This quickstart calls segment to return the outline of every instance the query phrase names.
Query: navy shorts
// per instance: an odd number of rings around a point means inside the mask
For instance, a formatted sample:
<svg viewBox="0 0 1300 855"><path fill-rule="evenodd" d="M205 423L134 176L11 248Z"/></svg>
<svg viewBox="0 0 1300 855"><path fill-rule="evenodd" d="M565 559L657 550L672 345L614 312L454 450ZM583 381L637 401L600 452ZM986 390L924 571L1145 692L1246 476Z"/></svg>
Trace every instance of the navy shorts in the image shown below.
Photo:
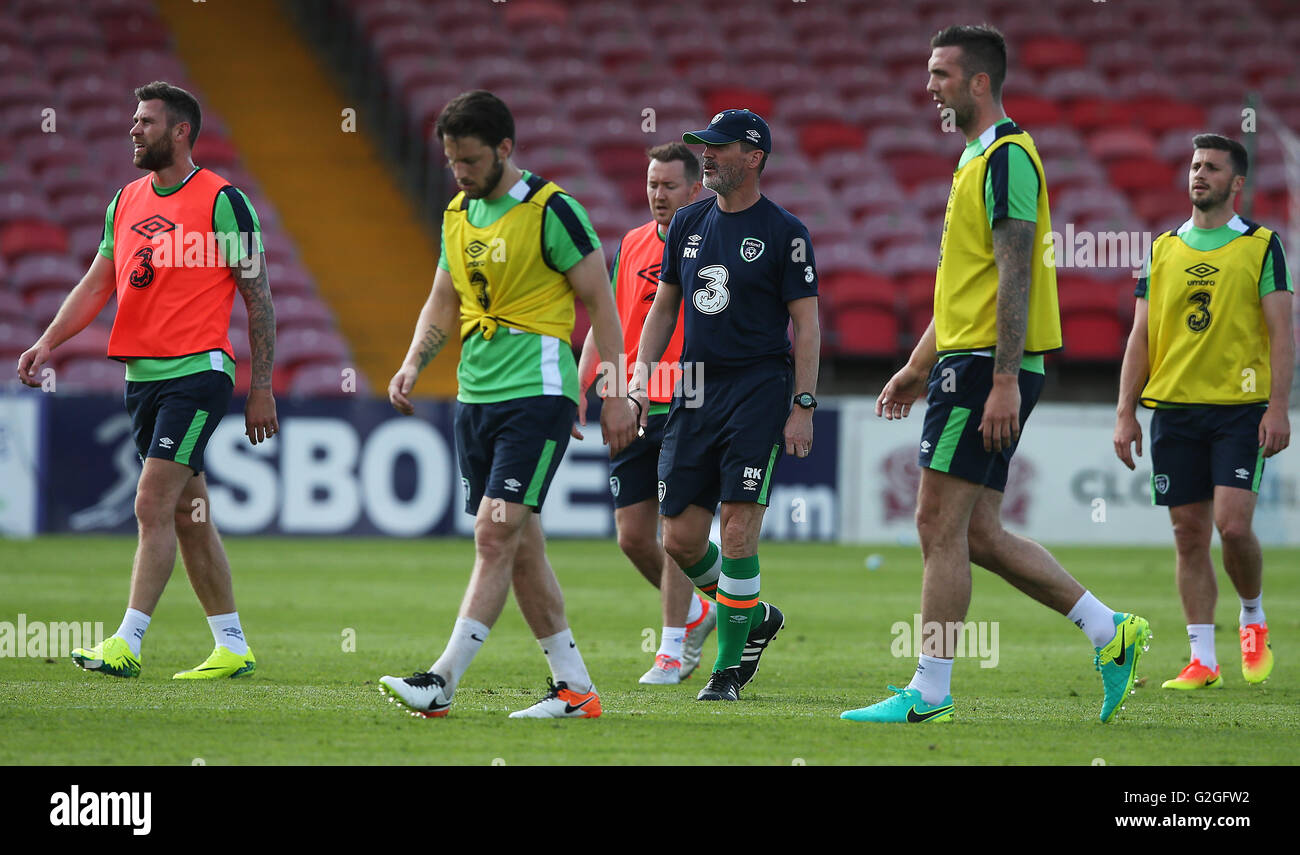
<svg viewBox="0 0 1300 855"><path fill-rule="evenodd" d="M484 496L525 505L540 513L552 480L568 444L577 409L576 404L564 396L544 395L483 404L458 404L455 423L457 453L465 496L465 512L475 516Z"/></svg>
<svg viewBox="0 0 1300 855"><path fill-rule="evenodd" d="M126 381L125 404L131 423L132 437L141 460L151 457L173 461L190 467L196 475L203 473L204 450L212 434L227 411L233 393L233 383L224 371L203 371L198 373L170 379L153 381Z"/></svg>
<svg viewBox="0 0 1300 855"><path fill-rule="evenodd" d="M1154 411L1151 424L1152 500L1154 505L1175 506L1213 499L1214 486L1238 487L1257 493L1264 468L1263 450L1258 442L1258 429L1267 407L1257 405L1178 408L1159 408Z"/></svg>
<svg viewBox="0 0 1300 855"><path fill-rule="evenodd" d="M784 450L784 428L793 404L793 372L787 363L774 361L738 371L707 375L700 407L686 407L682 398L676 398L669 413L658 465L660 514L671 517L680 514L692 503L713 511L719 502L754 502L766 507L776 465Z"/></svg>
<svg viewBox="0 0 1300 855"><path fill-rule="evenodd" d="M657 494L658 464L668 413L648 415L644 436L640 436L630 445L611 459L609 465L611 494L616 508L622 508L655 498Z"/></svg>
<svg viewBox="0 0 1300 855"><path fill-rule="evenodd" d="M967 354L950 356L935 364L928 382L927 403L918 458L921 467L943 472L1001 492L1005 490L1009 468L1018 440L1001 451L985 451L980 430L984 406L993 387L994 357ZM1020 410L1019 421L1022 433L1044 385L1044 375L1022 369L1019 373Z"/></svg>

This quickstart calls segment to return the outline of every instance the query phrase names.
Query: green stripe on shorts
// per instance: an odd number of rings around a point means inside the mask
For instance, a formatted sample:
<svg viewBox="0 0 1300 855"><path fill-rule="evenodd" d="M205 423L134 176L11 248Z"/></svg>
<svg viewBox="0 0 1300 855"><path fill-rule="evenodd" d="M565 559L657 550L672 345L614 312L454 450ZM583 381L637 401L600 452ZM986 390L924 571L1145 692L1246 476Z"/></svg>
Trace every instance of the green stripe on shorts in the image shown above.
<svg viewBox="0 0 1300 855"><path fill-rule="evenodd" d="M173 460L178 463L188 465L195 445L209 415L208 411L198 409L195 414L188 429L181 442Z"/></svg>
<svg viewBox="0 0 1300 855"><path fill-rule="evenodd" d="M774 444L765 471L765 475L763 485L758 496L757 503L765 506L767 503L768 492L772 481L772 470L774 462L780 447L779 444Z"/></svg>
<svg viewBox="0 0 1300 855"><path fill-rule="evenodd" d="M1253 493L1258 493L1262 475L1264 456L1264 448L1260 447L1257 457L1251 489Z"/></svg>
<svg viewBox="0 0 1300 855"><path fill-rule="evenodd" d="M971 409L962 407L954 407L951 412L935 448L934 454L931 459L930 468L942 472L948 472L959 441L969 418Z"/></svg>
<svg viewBox="0 0 1300 855"><path fill-rule="evenodd" d="M547 439L536 469L531 479L524 498L524 504L535 507L538 503L539 496L547 474L556 444L555 440Z"/></svg>

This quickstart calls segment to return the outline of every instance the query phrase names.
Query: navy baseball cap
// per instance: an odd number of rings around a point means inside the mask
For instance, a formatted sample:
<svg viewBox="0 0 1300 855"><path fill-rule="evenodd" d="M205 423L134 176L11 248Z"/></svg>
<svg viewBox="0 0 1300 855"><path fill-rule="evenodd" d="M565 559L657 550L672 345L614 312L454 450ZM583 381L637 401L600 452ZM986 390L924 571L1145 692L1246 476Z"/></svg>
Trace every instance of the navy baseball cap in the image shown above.
<svg viewBox="0 0 1300 855"><path fill-rule="evenodd" d="M771 134L768 125L763 118L747 109L729 109L718 113L712 119L707 129L683 134L683 141L689 144L709 144L722 145L740 141L747 142L765 152L771 154Z"/></svg>

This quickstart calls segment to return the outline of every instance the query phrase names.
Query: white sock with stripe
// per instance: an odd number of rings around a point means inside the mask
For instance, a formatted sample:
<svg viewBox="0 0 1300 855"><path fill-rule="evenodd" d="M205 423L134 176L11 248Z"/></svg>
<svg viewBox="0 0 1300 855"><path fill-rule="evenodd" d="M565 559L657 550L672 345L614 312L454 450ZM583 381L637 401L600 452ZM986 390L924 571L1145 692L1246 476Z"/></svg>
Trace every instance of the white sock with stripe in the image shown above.
<svg viewBox="0 0 1300 855"><path fill-rule="evenodd" d="M441 676L445 682L445 694L449 698L453 695L459 682L486 640L490 631L487 626L476 620L466 617L460 617L456 621L447 644L441 656L428 670Z"/></svg>
<svg viewBox="0 0 1300 855"><path fill-rule="evenodd" d="M555 683L565 682L569 689L581 695L592 690L593 685L582 657L577 648L570 629L567 628L559 632L537 640L551 668L552 676Z"/></svg>
<svg viewBox="0 0 1300 855"><path fill-rule="evenodd" d="M1187 627L1192 659L1199 660L1202 665L1213 671L1218 665L1215 647L1215 624L1189 624Z"/></svg>
<svg viewBox="0 0 1300 855"><path fill-rule="evenodd" d="M663 626L660 645L656 655L665 655L677 660L681 660L685 631L685 627L673 627Z"/></svg>
<svg viewBox="0 0 1300 855"><path fill-rule="evenodd" d="M1087 635L1094 649L1103 647L1114 638L1116 631L1114 620L1115 612L1103 604L1089 591L1085 591L1067 615L1067 619L1074 623Z"/></svg>
<svg viewBox="0 0 1300 855"><path fill-rule="evenodd" d="M143 637L151 621L151 616L132 608L127 608L121 623L114 635L125 640L134 655L138 658L140 654Z"/></svg>
<svg viewBox="0 0 1300 855"><path fill-rule="evenodd" d="M237 611L226 614L208 616L207 620L216 646L225 646L233 653L240 656L246 655L249 649L241 625Z"/></svg>
<svg viewBox="0 0 1300 855"><path fill-rule="evenodd" d="M953 659L942 659L921 654L913 679L906 688L919 690L924 702L931 705L939 705L950 693L950 687Z"/></svg>
<svg viewBox="0 0 1300 855"><path fill-rule="evenodd" d="M1239 626L1243 627L1253 624L1265 625L1266 621L1265 613L1262 607L1262 589L1260 595L1250 599L1239 596L1241 604L1241 610L1239 614Z"/></svg>

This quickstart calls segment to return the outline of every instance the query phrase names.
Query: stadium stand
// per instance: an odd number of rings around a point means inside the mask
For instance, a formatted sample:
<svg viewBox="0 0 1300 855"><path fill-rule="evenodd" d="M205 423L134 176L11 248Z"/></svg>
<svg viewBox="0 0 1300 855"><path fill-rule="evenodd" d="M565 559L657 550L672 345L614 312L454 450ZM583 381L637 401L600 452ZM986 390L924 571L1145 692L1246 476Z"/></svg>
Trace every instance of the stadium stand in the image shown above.
<svg viewBox="0 0 1300 855"><path fill-rule="evenodd" d="M604 242L645 218L641 178L645 145L673 139L723 107L748 106L771 120L776 148L763 179L765 192L808 222L823 271L824 356L832 358L894 360L906 354L926 321L946 191L962 140L943 133L924 87L926 46L933 31L953 22L990 20L1004 31L1012 45L1005 108L1040 143L1052 196L1054 229L1158 232L1176 226L1189 215L1185 186L1191 134L1205 129L1239 135L1245 94L1256 90L1270 109L1300 129L1300 84L1288 59L1300 45L1300 23L1286 18L1287 0L1187 0L1176 17L1139 4L1080 4L1073 0L925 2L885 9L864 0L809 7L776 3L764 14L715 21L722 34L683 25L698 8L674 1L635 7L592 0L516 0L498 7L469 0L330 0L337 47L362 58L347 65L356 80L372 79L384 94L385 125L398 128L433 219L451 193L431 123L450 96L474 86L494 89L518 115L519 163L565 185L588 207ZM1059 359L1091 366L1118 361L1132 310L1132 266L1126 261L1110 268L1062 271L1060 286L1066 347ZM1277 140L1261 134L1252 170L1254 215L1282 228L1287 189ZM1222 23L1236 49L1217 52L1214 69L1205 68L1201 22ZM671 86L655 78L657 62L691 85ZM641 124L645 107L655 110L655 128L647 134Z"/></svg>

